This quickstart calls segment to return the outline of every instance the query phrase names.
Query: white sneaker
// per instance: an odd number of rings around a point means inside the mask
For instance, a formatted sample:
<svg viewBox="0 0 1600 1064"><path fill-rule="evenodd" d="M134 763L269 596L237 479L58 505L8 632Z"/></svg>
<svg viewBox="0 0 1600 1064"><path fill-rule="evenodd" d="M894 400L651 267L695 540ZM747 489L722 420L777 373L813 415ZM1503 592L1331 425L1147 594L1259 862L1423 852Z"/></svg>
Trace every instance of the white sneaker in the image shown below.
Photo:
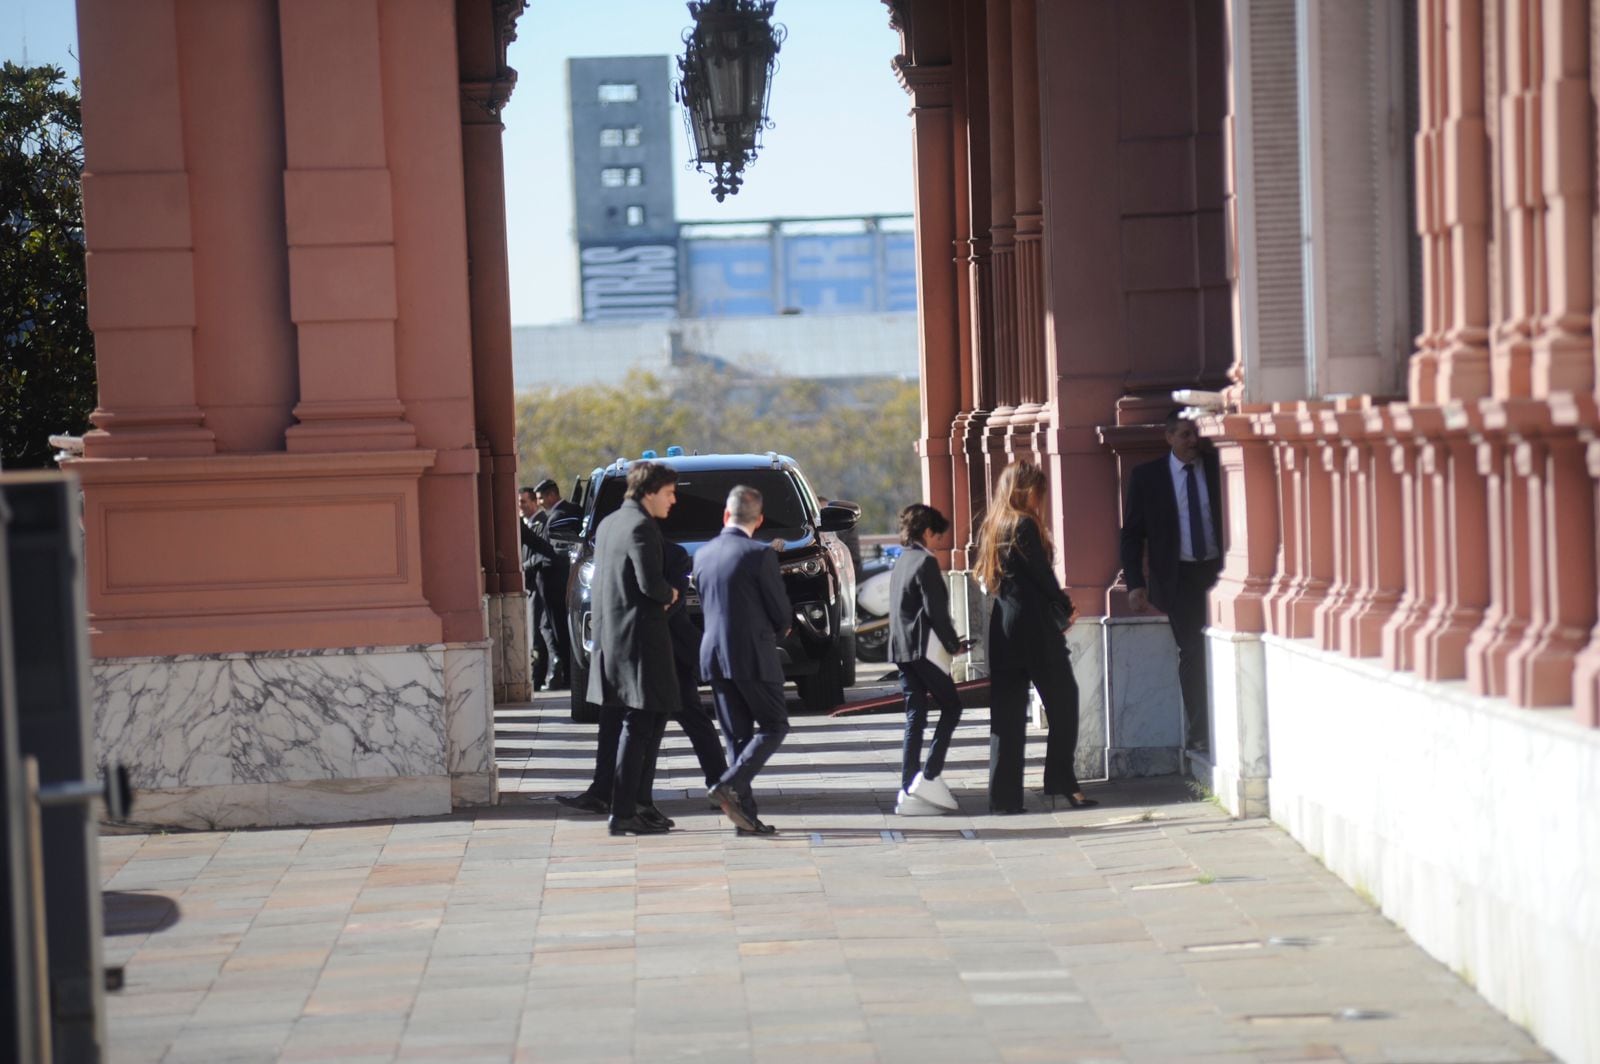
<svg viewBox="0 0 1600 1064"><path fill-rule="evenodd" d="M948 811L903 790L899 794L899 798L895 810L896 815L903 816L942 816Z"/></svg>
<svg viewBox="0 0 1600 1064"><path fill-rule="evenodd" d="M946 811L959 811L959 805L945 782L940 777L928 778L920 771L906 791L909 795L936 806Z"/></svg>

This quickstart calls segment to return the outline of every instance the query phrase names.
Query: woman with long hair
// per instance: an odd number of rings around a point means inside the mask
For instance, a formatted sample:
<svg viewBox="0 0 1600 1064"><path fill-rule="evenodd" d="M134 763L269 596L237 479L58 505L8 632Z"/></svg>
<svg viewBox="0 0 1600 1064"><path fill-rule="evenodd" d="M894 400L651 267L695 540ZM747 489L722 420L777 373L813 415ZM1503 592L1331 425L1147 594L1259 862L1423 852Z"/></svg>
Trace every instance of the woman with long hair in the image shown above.
<svg viewBox="0 0 1600 1064"><path fill-rule="evenodd" d="M1016 462L1001 474L980 531L976 572L994 601L987 642L991 692L989 811L1000 814L1024 813L1023 780L1029 685L1037 689L1049 722L1043 789L1049 797L1064 796L1073 808L1099 804L1083 795L1075 775L1074 764L1078 730L1078 691L1063 633L1076 612L1053 571L1053 544L1044 514L1049 485L1043 470L1029 462Z"/></svg>

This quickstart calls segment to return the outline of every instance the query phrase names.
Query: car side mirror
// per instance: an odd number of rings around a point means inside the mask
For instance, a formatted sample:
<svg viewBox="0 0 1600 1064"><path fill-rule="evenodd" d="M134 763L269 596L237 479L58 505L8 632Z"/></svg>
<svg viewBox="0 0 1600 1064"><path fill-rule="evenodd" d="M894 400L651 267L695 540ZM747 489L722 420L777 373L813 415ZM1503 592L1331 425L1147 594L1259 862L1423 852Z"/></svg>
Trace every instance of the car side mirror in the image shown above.
<svg viewBox="0 0 1600 1064"><path fill-rule="evenodd" d="M820 510L819 530L823 532L836 533L846 531L854 527L859 519L859 506L852 503L830 503Z"/></svg>

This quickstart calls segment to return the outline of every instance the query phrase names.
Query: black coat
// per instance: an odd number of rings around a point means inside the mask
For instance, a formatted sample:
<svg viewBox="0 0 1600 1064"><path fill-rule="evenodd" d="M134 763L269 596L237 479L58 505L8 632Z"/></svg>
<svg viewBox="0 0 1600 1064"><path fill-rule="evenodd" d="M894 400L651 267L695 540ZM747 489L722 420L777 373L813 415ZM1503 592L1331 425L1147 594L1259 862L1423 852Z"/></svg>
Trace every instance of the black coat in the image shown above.
<svg viewBox="0 0 1600 1064"><path fill-rule="evenodd" d="M959 640L949 613L948 590L936 558L919 544L905 548L896 560L890 576L890 595L889 660L897 664L925 659L930 635L935 635L946 650L953 656L959 648Z"/></svg>
<svg viewBox="0 0 1600 1064"><path fill-rule="evenodd" d="M776 551L766 544L752 539L736 526L729 526L698 550L694 559L695 585L701 596L705 628L700 651L700 671L706 679L720 678L764 681L782 684L783 674L778 644L791 625L792 607L784 587Z"/></svg>
<svg viewBox="0 0 1600 1064"><path fill-rule="evenodd" d="M1170 454L1163 454L1160 458L1140 465L1134 469L1129 481L1121 533L1121 559L1126 586L1131 590L1148 587L1149 601L1163 611L1169 611L1176 593L1181 542L1177 503L1170 470ZM1210 541L1222 550L1220 478L1218 462L1214 449L1202 448L1200 459L1204 468L1210 503Z"/></svg>
<svg viewBox="0 0 1600 1064"><path fill-rule="evenodd" d="M658 524L631 498L601 522L596 534L591 599L594 648L588 678L588 702L675 714L679 708L678 686L666 611L673 592L663 574L663 537Z"/></svg>
<svg viewBox="0 0 1600 1064"><path fill-rule="evenodd" d="M1062 632L1052 615L1051 603L1056 603L1070 614L1073 606L1056 577L1036 523L1025 516L1017 522L1014 545L1002 555L1000 586L995 592L986 650L991 670L1027 670L1063 663L1071 667Z"/></svg>

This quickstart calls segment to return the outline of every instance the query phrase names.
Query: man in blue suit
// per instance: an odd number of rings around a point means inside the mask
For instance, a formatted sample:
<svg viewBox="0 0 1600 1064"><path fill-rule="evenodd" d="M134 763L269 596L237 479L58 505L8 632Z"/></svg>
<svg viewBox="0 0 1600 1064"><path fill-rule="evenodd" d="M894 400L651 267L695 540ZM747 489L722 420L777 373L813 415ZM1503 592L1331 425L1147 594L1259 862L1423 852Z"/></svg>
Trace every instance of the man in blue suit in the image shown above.
<svg viewBox="0 0 1600 1064"><path fill-rule="evenodd" d="M728 495L722 533L697 551L694 561L695 584L701 596L705 628L700 651L701 674L710 681L729 754L730 768L709 792L741 834L770 835L777 830L759 820L751 783L786 737L789 728L778 645L791 628L792 608L785 591L775 550L753 538L763 520L761 492L748 486L736 486Z"/></svg>

